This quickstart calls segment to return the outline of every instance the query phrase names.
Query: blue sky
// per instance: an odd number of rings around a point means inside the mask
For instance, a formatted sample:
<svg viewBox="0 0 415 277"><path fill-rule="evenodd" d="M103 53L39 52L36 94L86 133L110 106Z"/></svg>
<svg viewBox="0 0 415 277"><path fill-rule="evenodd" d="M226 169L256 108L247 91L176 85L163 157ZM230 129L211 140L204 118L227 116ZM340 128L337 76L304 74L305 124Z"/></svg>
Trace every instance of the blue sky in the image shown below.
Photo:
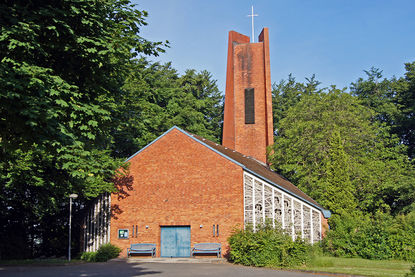
<svg viewBox="0 0 415 277"><path fill-rule="evenodd" d="M219 89L224 92L226 79L226 61L228 33L231 29L251 37L251 21L249 15L252 5L259 16L255 17L255 37L265 26L270 29L271 80L277 82L292 73L298 81L303 81L314 73L323 86L335 85L341 88L346 87L358 78L365 76L363 70L369 69L373 66L382 69L385 77L404 75L404 63L415 61L415 0L254 0L133 0L138 9L149 11L148 26L142 28L142 37L155 41L170 40L170 47L165 53L151 60L165 62L171 61L173 66L182 74L186 69L208 70L218 82Z"/></svg>

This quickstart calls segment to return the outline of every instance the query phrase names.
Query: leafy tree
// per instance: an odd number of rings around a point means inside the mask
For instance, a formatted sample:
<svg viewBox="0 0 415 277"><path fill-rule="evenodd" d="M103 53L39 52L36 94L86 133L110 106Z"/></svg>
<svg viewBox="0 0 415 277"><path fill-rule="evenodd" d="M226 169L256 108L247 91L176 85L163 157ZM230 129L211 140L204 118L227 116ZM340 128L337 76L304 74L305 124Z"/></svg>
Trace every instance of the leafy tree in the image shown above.
<svg viewBox="0 0 415 277"><path fill-rule="evenodd" d="M414 159L415 155L415 62L410 63L406 63L405 66L406 71L405 76L399 79L396 83L395 89L397 93L396 96L396 104L398 108L399 112L396 126L393 130L401 139L404 144L408 146L408 156Z"/></svg>
<svg viewBox="0 0 415 277"><path fill-rule="evenodd" d="M295 105L300 101L302 96L306 95L317 94L321 92L322 90L318 88L320 82L316 80L315 75L309 78L306 78L306 83L297 82L294 77L290 74L287 80L282 80L278 83L273 84L272 92L273 98L272 97L274 130L278 130L279 126L279 121L283 119L286 116L288 109Z"/></svg>
<svg viewBox="0 0 415 277"><path fill-rule="evenodd" d="M349 168L350 163L349 158L344 149L343 144L344 142L338 129L334 128L328 142L328 153L327 157L323 162L323 170L326 174L325 178L323 178L321 182L316 182L316 193L319 193L319 197L321 200L320 204L324 206L330 207L331 211L335 213L352 212L356 207L357 202L355 198L356 190L351 181L350 166Z"/></svg>
<svg viewBox="0 0 415 277"><path fill-rule="evenodd" d="M129 71L132 59L140 53L156 55L161 49L161 43L150 42L138 35L141 26L145 25L146 12L135 10L128 0L78 1L67 0L45 1L10 1L1 1L0 8L0 149L0 220L3 224L0 229L0 237L10 239L4 240L0 247L0 258L26 257L40 254L58 254L55 249L60 249L64 253L66 239L64 230L66 221L68 195L75 192L80 195L78 204L105 191L111 191L114 185L109 181L120 164L110 156L109 146L111 142L110 132L114 123L111 118L122 85ZM21 254L14 251L20 248Z"/></svg>
<svg viewBox="0 0 415 277"><path fill-rule="evenodd" d="M394 217L389 214L379 212L371 216L358 211L340 215L334 214L330 220L331 230L324 239L322 243L323 249L330 254L335 256L350 257L361 257L367 259L398 259L412 261L415 257L415 239L414 232L415 228L414 213L412 212L406 215L399 215Z"/></svg>
<svg viewBox="0 0 415 277"><path fill-rule="evenodd" d="M395 79L388 80L387 78L382 79L382 71L376 68L372 67L369 71L364 71L367 76L367 79L360 78L355 82L350 85L351 93L359 98L362 104L370 108L376 112L375 120L386 123L391 126L394 124L398 112L394 100L395 93L393 88Z"/></svg>
<svg viewBox="0 0 415 277"><path fill-rule="evenodd" d="M402 143L408 146L408 156L414 158L415 140L415 121L414 117L415 111L415 62L405 64L406 71L405 76L398 79L394 77L389 80L385 78L381 80L383 72L378 69L372 68L368 71L365 71L368 79L359 78L356 82L351 85L351 93L361 99L363 104L373 109L376 113L374 119L387 124L391 127L391 133L398 135Z"/></svg>
<svg viewBox="0 0 415 277"><path fill-rule="evenodd" d="M132 68L131 73L123 89L122 95L116 108L118 124L113 134L114 139L113 150L115 156L122 157L127 157L146 145L174 125L212 140L219 141L221 134L221 121L223 110L222 97L210 73L206 71L197 72L193 70L187 70L184 75L180 76L170 63L162 65L158 63L152 63L143 58L136 62Z"/></svg>
<svg viewBox="0 0 415 277"><path fill-rule="evenodd" d="M396 213L406 208L413 198L414 184L414 168L409 162L405 154L405 149L396 137L390 135L387 127L371 120L375 113L368 108L360 104L357 98L332 87L329 92L305 96L294 106L289 109L285 118L279 122L280 131L273 148L271 156L272 166L290 179L313 198L335 212L349 211L357 207L363 211L372 212L381 209L391 210Z"/></svg>
<svg viewBox="0 0 415 277"><path fill-rule="evenodd" d="M212 74L205 70L198 72L194 70L187 70L179 79L179 87L183 89L185 94L193 96L188 104L194 111L194 113L186 114L189 125L179 124L191 132L195 133L211 140L219 142L222 135L223 101L223 97L217 87L216 80L212 80Z"/></svg>

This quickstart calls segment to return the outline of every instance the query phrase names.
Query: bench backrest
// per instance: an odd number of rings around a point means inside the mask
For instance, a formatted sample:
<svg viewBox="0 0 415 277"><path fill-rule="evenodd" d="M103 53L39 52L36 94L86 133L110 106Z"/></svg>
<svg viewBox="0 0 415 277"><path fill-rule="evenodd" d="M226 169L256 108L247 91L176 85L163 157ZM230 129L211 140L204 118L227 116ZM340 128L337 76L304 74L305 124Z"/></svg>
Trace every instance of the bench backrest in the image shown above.
<svg viewBox="0 0 415 277"><path fill-rule="evenodd" d="M131 244L131 250L150 250L154 248L156 248L156 244L146 243L140 243L136 244Z"/></svg>
<svg viewBox="0 0 415 277"><path fill-rule="evenodd" d="M195 245L194 243L194 248L200 250L215 250L221 248L221 243L196 243Z"/></svg>

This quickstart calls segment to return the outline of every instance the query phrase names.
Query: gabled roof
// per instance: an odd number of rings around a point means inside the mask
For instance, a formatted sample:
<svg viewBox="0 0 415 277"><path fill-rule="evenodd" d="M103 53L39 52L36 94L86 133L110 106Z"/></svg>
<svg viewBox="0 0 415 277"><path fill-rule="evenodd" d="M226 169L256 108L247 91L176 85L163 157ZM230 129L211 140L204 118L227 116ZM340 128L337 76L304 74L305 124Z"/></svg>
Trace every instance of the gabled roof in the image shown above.
<svg viewBox="0 0 415 277"><path fill-rule="evenodd" d="M151 145L170 132L175 129L186 135L201 144L227 159L240 166L246 171L268 183L276 187L290 195L303 201L314 207L322 212L325 218L330 217L331 213L330 211L325 209L314 200L286 179L277 173L271 170L267 165L262 163L251 157L242 154L236 151L213 142L197 135L188 132L181 129L176 126L174 126L167 131L162 135L127 159L126 162L130 161L134 157Z"/></svg>

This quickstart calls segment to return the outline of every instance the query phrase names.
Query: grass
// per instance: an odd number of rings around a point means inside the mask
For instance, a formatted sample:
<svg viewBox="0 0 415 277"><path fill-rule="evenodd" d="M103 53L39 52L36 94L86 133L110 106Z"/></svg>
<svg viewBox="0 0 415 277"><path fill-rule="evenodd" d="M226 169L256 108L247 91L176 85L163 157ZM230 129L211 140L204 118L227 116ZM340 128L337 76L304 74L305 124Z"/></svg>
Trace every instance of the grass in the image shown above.
<svg viewBox="0 0 415 277"><path fill-rule="evenodd" d="M5 266L9 266L30 265L42 265L40 266L47 265L63 265L71 263L78 263L83 262L77 259L76 259L69 261L65 259L53 258L50 259L31 259L11 260L0 260L0 265Z"/></svg>
<svg viewBox="0 0 415 277"><path fill-rule="evenodd" d="M368 276L392 276L405 276L405 274L410 272L410 269L413 263L405 261L391 260L370 260L359 258L345 258L329 257L319 256L314 258L310 264L306 266L295 268L297 269L311 271L318 271L336 273L341 273Z"/></svg>
<svg viewBox="0 0 415 277"><path fill-rule="evenodd" d="M320 256L316 256L309 265L295 268L300 270L339 273L368 276L381 277L389 276L392 277L405 276L405 274L410 272L410 269L413 263L404 261L394 260L370 260L359 258L343 258ZM44 266L47 265L64 265L69 263L66 259L27 259L25 260L0 260L0 266L39 265ZM82 263L83 261L76 259L69 262L72 263Z"/></svg>

